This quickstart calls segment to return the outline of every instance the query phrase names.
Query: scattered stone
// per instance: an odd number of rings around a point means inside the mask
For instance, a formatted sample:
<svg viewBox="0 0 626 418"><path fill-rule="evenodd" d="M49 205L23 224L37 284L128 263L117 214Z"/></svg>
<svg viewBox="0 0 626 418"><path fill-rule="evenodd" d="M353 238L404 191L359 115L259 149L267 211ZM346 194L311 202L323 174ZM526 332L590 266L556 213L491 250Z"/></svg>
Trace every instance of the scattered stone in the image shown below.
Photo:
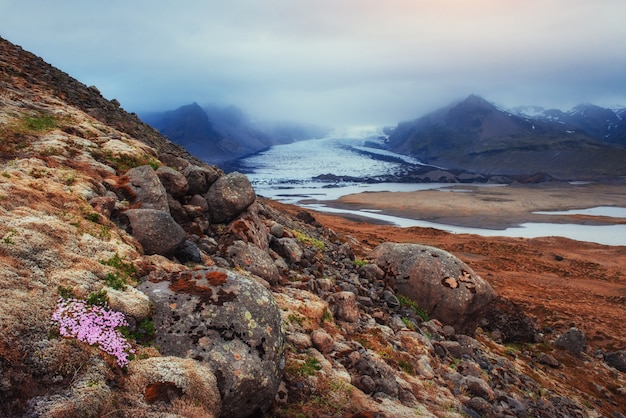
<svg viewBox="0 0 626 418"><path fill-rule="evenodd" d="M359 309L356 300L356 296L354 293L345 291L335 293L329 297L328 301L335 317L336 318L341 321L352 322L356 322L359 318Z"/></svg>
<svg viewBox="0 0 626 418"><path fill-rule="evenodd" d="M334 343L333 338L324 330L320 328L315 330L311 334L311 339L314 347L322 353L324 354L328 353L332 350Z"/></svg>
<svg viewBox="0 0 626 418"><path fill-rule="evenodd" d="M472 376L466 376L464 379L464 386L470 395L479 397L491 402L496 398L494 392L487 383L482 379L478 377Z"/></svg>
<svg viewBox="0 0 626 418"><path fill-rule="evenodd" d="M280 256L284 258L287 263L292 264L299 264L303 257L304 253L299 241L293 238L281 238L272 241L271 248L275 250Z"/></svg>
<svg viewBox="0 0 626 418"><path fill-rule="evenodd" d="M557 368L561 366L558 360L553 356L549 354L543 353L541 353L537 358L538 363L547 365L553 368Z"/></svg>

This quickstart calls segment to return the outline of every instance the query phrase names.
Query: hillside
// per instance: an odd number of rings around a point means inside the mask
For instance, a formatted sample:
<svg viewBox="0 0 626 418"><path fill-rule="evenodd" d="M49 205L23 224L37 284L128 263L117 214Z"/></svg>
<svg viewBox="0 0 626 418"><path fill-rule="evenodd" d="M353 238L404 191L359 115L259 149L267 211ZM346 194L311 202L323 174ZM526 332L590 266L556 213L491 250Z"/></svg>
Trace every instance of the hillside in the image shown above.
<svg viewBox="0 0 626 418"><path fill-rule="evenodd" d="M245 175L222 171L195 158L100 94L5 40L0 38L0 328L0 415L8 417L141 417L350 416L354 417L617 416L626 413L626 352L621 335L611 336L616 322L611 316L602 341L584 339L585 316L572 316L572 309L554 313L562 325L545 324L531 314L532 306L513 303L511 294L497 289L499 271L514 270L520 275L543 275L546 271L563 280L588 274L623 288L623 248L573 246L561 264L540 241L516 243L452 237L448 251L422 244L435 243L442 238L434 231L416 229L400 237L386 229L349 232L353 225L333 218L333 230L321 224L329 218L257 197ZM599 270L590 257L599 252L616 264ZM553 291L554 299L567 290L546 288L536 292ZM392 237L405 244L385 242Z"/></svg>
<svg viewBox="0 0 626 418"><path fill-rule="evenodd" d="M461 168L478 172L505 175L525 175L543 172L562 180L587 179L626 175L626 149L623 142L624 122L614 111L591 106L581 106L568 113L557 111L535 111L532 117L528 114L516 114L499 108L482 98L472 95L464 100L409 122L399 123L389 137L389 147L392 151L412 155L427 163L450 168Z"/></svg>

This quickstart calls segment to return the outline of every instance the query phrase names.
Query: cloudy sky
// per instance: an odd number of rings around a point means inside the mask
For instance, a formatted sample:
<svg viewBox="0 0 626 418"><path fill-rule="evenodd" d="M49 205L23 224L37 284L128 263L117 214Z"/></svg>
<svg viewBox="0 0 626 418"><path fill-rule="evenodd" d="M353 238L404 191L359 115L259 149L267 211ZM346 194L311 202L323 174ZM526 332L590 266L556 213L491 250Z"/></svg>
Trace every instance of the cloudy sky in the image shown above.
<svg viewBox="0 0 626 418"><path fill-rule="evenodd" d="M567 110L578 103L587 102L607 106L626 105L626 1L622 0L273 0L61 0L0 0L0 36L39 56L87 85L96 85L107 99L117 98L125 109L138 113L172 109L188 103L229 105L233 103L257 118L309 121L332 125L391 124L416 117L473 93L506 107L531 104Z"/></svg>

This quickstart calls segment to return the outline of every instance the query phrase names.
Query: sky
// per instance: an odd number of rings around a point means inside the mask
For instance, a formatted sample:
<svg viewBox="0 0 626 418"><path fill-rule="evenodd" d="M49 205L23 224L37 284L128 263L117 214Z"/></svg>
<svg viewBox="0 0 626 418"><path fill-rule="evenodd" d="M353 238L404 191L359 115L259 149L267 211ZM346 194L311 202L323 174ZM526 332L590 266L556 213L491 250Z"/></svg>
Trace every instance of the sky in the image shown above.
<svg viewBox="0 0 626 418"><path fill-rule="evenodd" d="M567 110L580 103L626 107L626 0L249 0L0 0L0 36L26 49L85 84L97 86L106 99L117 99L127 111L139 113L170 110L192 103L240 107L253 118L310 122L327 126L388 125L415 118L474 93L502 107L534 105Z"/></svg>

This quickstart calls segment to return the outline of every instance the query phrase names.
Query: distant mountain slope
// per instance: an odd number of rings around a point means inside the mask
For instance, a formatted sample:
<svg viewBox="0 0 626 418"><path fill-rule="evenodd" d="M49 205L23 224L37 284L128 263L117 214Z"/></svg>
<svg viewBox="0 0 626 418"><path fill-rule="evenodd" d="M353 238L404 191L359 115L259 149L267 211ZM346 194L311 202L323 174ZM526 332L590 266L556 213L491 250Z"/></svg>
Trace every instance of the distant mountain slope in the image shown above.
<svg viewBox="0 0 626 418"><path fill-rule="evenodd" d="M575 179L626 175L626 148L622 145L620 131L624 127L623 122L614 111L590 106L576 108L570 113L533 109L533 115L503 110L474 94L464 100L433 112L415 120L398 124L389 137L389 147L392 151L414 156L425 162L451 168L463 168L483 173L502 174L528 174L536 172L545 172L557 177Z"/></svg>
<svg viewBox="0 0 626 418"><path fill-rule="evenodd" d="M173 110L160 113L145 114L141 116L144 121L154 127L171 140L180 145L202 160L214 164L220 164L264 149L273 145L321 136L325 133L325 129L314 126L277 122L268 122L260 123L251 121L239 108L233 106L222 108L215 106L202 107L195 103Z"/></svg>

